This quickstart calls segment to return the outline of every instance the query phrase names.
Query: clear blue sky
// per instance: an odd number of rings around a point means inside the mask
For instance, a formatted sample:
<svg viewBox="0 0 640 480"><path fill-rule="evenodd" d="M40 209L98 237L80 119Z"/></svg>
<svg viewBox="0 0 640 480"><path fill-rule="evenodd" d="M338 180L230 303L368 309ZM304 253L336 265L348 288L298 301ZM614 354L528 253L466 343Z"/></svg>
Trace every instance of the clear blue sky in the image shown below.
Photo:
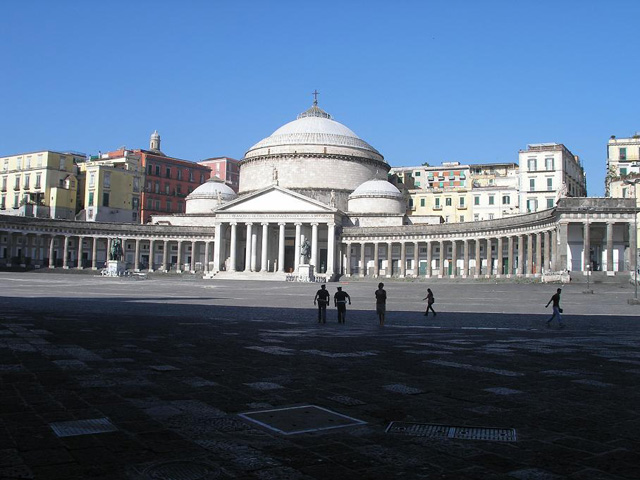
<svg viewBox="0 0 640 480"><path fill-rule="evenodd" d="M407 166L446 161L479 162L518 162L518 151L529 143L560 142L582 158L587 174L589 195L602 196L606 161L606 143L610 135L628 136L640 129L638 109L640 1L492 1L232 1L21 1L0 1L0 156L46 148L94 153L119 147L146 148L154 128L162 134L162 149L169 155L194 161L214 156L241 158L247 149L311 105L313 89L320 90L319 105L379 150L392 166Z"/></svg>

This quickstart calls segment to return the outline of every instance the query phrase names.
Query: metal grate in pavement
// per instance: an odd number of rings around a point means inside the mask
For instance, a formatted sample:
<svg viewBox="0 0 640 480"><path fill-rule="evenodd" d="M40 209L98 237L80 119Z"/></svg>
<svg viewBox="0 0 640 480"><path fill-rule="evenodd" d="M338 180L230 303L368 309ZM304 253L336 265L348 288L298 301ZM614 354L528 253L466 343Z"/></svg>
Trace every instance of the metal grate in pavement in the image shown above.
<svg viewBox="0 0 640 480"><path fill-rule="evenodd" d="M58 437L65 437L112 432L117 431L117 427L112 424L109 419L105 417L105 418L88 419L62 422L56 422L49 424Z"/></svg>
<svg viewBox="0 0 640 480"><path fill-rule="evenodd" d="M429 424L406 422L391 422L388 426L385 432L390 433L431 438L446 439L444 438L475 440L506 442L517 442L517 435L515 429L505 428L480 427L462 426L452 426L433 424Z"/></svg>
<svg viewBox="0 0 640 480"><path fill-rule="evenodd" d="M366 422L314 405L301 406L244 413L239 415L240 417L274 431L287 435L298 434L366 424Z"/></svg>
<svg viewBox="0 0 640 480"><path fill-rule="evenodd" d="M219 468L212 464L202 461L168 461L168 462L152 465L146 468L142 473L144 479L163 480L212 480L218 478L220 474Z"/></svg>

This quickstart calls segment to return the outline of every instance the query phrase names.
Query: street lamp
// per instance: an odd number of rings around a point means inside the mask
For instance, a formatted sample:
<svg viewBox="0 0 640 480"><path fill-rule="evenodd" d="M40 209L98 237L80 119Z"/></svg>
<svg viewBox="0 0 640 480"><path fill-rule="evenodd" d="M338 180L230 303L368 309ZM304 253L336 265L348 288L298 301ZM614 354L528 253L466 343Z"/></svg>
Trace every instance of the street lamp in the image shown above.
<svg viewBox="0 0 640 480"><path fill-rule="evenodd" d="M634 259L634 288L635 286L634 303L637 304L638 302L638 268L637 235L638 235L637 220L638 213L636 210L638 201L637 192L637 184L640 183L640 178L636 178L632 180L626 179L625 178L624 183L628 185L633 185L634 189L634 201L635 199L634 208L634 227L635 231L636 243L634 250L636 251Z"/></svg>

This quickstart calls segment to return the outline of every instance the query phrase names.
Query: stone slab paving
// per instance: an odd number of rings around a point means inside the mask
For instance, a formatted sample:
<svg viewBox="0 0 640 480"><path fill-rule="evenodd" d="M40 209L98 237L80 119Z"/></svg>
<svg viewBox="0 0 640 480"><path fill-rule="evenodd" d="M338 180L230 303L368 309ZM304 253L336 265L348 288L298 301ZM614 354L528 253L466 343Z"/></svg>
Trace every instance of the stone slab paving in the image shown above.
<svg viewBox="0 0 640 480"><path fill-rule="evenodd" d="M595 285L595 295L584 295L580 285L563 287L566 329L544 328L549 312L543 308L556 286L476 282L386 282L389 297L387 326L378 327L373 296L377 281L342 284L353 298L345 326L335 323L335 309L328 311L328 324L319 325L312 302L317 285L214 281L156 275L145 281L97 278L91 275L39 273L0 273L0 478L67 479L356 479L418 478L435 479L609 479L638 478L639 450L640 310L625 303L632 292L628 286ZM385 433L390 422L517 430L515 443ZM307 405L357 420L352 426L324 429L331 415L277 420L303 424L305 433L284 435L238 415L291 408L299 413ZM103 421L114 427L70 436L59 436L53 427L91 425ZM435 291L437 316L424 318L422 300L427 284Z"/></svg>

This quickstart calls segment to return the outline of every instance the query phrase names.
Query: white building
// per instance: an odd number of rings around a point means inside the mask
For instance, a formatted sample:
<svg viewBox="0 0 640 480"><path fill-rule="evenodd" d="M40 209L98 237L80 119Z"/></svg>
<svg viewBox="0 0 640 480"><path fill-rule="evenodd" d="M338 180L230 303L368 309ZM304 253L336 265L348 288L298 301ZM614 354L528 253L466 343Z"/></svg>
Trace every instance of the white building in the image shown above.
<svg viewBox="0 0 640 480"><path fill-rule="evenodd" d="M519 203L521 213L527 213L554 208L559 198L570 197L586 197L586 178L578 156L572 154L563 144L553 143L529 144L527 150L520 150L519 155L520 198Z"/></svg>

